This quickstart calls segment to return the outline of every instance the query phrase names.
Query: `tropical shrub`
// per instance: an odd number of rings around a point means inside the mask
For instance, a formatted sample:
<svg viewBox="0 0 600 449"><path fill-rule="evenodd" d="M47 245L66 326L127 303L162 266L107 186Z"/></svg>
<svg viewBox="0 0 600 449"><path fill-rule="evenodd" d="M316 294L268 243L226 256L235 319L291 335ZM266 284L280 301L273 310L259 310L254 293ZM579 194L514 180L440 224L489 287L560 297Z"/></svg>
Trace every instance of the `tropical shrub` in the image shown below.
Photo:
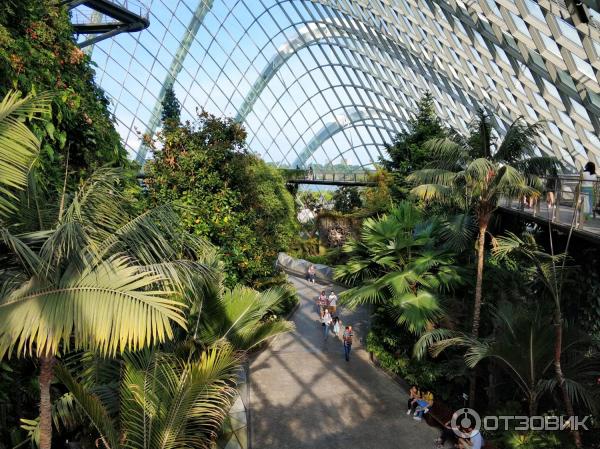
<svg viewBox="0 0 600 449"><path fill-rule="evenodd" d="M211 257L205 258L208 245L199 238L181 233L178 215L168 206L163 206L139 216L132 215L119 188L122 173L115 169L103 169L97 171L75 191L65 190L57 205L47 201L38 192L32 191L18 205L18 213L0 222L0 265L4 268L0 274L0 357L32 358L40 363L39 383L40 395L39 444L41 449L50 448L52 428L51 419L51 385L57 360L71 351L90 350L107 357L161 343L174 337L177 328L186 327L185 300L202 296L202 287L211 278L214 265ZM29 216L31 223L20 221Z"/></svg>
<svg viewBox="0 0 600 449"><path fill-rule="evenodd" d="M308 255L304 257L305 259L306 260L315 264L317 264L328 265L329 261L329 258L325 255Z"/></svg>
<svg viewBox="0 0 600 449"><path fill-rule="evenodd" d="M557 449L565 447L564 443L554 433L550 433L537 431L532 431L528 432L515 432L508 434L505 438L506 443L510 449Z"/></svg>
<svg viewBox="0 0 600 449"><path fill-rule="evenodd" d="M230 119L220 119L203 111L193 125L189 123L166 128L157 137L159 145L155 148L154 159L146 165L148 191L151 204L162 204L174 202L181 206L181 219L186 229L193 234L205 237L221 249L227 275L226 284L232 286L238 282L252 283L273 274L277 253L286 250L297 237L297 226L293 199L285 187L284 181L279 172L256 156L248 153L245 148L246 131L239 124Z"/></svg>
<svg viewBox="0 0 600 449"><path fill-rule="evenodd" d="M362 207L362 201L360 193L357 187L342 186L333 193L334 209L339 212L344 213L350 213Z"/></svg>
<svg viewBox="0 0 600 449"><path fill-rule="evenodd" d="M89 374L79 372L73 375L63 366L57 367L57 376L68 389L82 414L91 422L97 435L96 441L108 449L142 449L190 447L202 449L210 449L225 418L231 399L235 393L236 370L239 366L239 356L228 345L212 346L195 356L180 357L174 354L155 351L146 351L125 354L121 365L115 373L116 384L100 385L89 379Z"/></svg>
<svg viewBox="0 0 600 449"><path fill-rule="evenodd" d="M385 310L379 309L374 314L371 328L367 336L366 343L367 350L374 355L380 365L388 371L398 376L410 385L418 385L421 389L433 391L437 399L453 407L458 407L463 404L460 400L461 394L464 390L466 369L453 358L435 359L418 359L413 357L412 349L416 340L415 336L401 327L395 326L393 321L386 317Z"/></svg>
<svg viewBox="0 0 600 449"><path fill-rule="evenodd" d="M442 233L448 229L441 226L439 222L425 223L419 210L409 202L402 202L398 207L378 219L370 218L363 222L360 240L351 239L342 249L348 257L348 261L335 269L335 279L352 287L340 295L341 301L353 306L367 303L380 305L386 309L389 315L395 317L396 323L405 326L417 335L430 327L442 316L440 297L454 286L463 282L454 261L454 256L451 250L443 244Z"/></svg>

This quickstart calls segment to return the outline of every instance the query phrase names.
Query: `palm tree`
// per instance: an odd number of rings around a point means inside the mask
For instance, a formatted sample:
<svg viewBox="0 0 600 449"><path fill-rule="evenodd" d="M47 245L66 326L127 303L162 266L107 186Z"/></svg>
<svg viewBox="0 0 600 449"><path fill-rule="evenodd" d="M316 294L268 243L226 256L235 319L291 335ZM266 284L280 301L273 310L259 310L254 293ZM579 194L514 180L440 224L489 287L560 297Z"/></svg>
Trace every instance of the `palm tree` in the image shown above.
<svg viewBox="0 0 600 449"><path fill-rule="evenodd" d="M567 380L564 374L562 366L562 360L564 352L564 323L562 313L562 290L564 284L567 258L566 253L557 255L546 253L537 243L531 234L526 234L521 238L509 232L506 236L500 237L496 240L493 250L494 256L500 259L510 256L523 258L533 266L537 281L543 285L544 289L550 296L554 304L554 318L553 322L554 332L554 353L553 364L557 383L562 395L566 410L569 416L574 416L573 402ZM573 428L573 435L577 447L581 447L581 439L578 431Z"/></svg>
<svg viewBox="0 0 600 449"><path fill-rule="evenodd" d="M210 448L225 418L235 391L236 370L239 366L239 357L230 345L219 345L208 348L197 357L192 356L182 357L173 354L156 351L146 351L124 354L120 379L116 389L102 391L89 387L84 375L78 380L63 364L57 367L57 376L69 390L78 406L89 419L99 434L98 442L106 449L152 449L156 448L173 449L185 447ZM118 404L117 414L112 412L113 404Z"/></svg>
<svg viewBox="0 0 600 449"><path fill-rule="evenodd" d="M514 305L509 302L502 302L493 314L494 334L486 339L476 339L467 333L442 329L437 329L423 335L415 346L414 351L416 357L423 357L427 350L435 357L449 347L462 347L466 348L465 359L467 365L473 368L486 359L495 360L507 373L511 377L526 399L530 416L536 416L538 403L542 395L552 391L557 384L551 381L554 352L552 335L553 331L546 312L541 306L524 304ZM576 352L580 360L573 359L573 377L568 380L569 390L573 399L590 410L595 410L593 395L577 379L585 378L586 371L595 373L600 363L599 353L590 353L591 340L588 336L575 331L568 334L563 350L563 354ZM583 369L582 359L587 359L588 366Z"/></svg>
<svg viewBox="0 0 600 449"><path fill-rule="evenodd" d="M461 281L451 253L445 248L438 244L442 239L439 234L443 229L438 222L423 223L421 212L409 202L403 202L387 215L377 219L370 218L364 221L360 241L350 240L342 249L350 257L347 263L336 268L335 279L354 286L342 293L340 299L351 306L365 303L382 305L398 324L406 326L411 332L418 333L431 326L434 321L441 316L440 293Z"/></svg>
<svg viewBox="0 0 600 449"><path fill-rule="evenodd" d="M522 118L517 119L508 129L503 140L499 143L494 139L490 116L481 110L470 137L466 139L459 136L428 141L426 145L436 156L436 160L429 168L417 171L409 176L409 180L418 185L411 191L414 195L427 201L434 200L446 203L458 204L465 210L473 209L478 225L478 243L477 272L472 329L473 336L478 337L479 333L485 246L485 237L492 214L496 209L501 198L508 197L536 196L540 193L531 187L531 177L537 174L542 174L556 165L556 158L535 155L536 139L540 130L540 124L527 125Z"/></svg>
<svg viewBox="0 0 600 449"><path fill-rule="evenodd" d="M0 356L37 357L40 363L40 449L50 449L52 432L50 386L57 357L73 350L91 350L109 358L121 352L144 348L171 339L177 327L186 328L184 296L196 294L189 279L208 278L211 269L199 260L176 260L181 253L191 257L207 246L178 231L178 215L167 205L134 217L127 207L128 201L120 192L121 173L117 170L103 169L96 172L71 196L65 189L57 207L43 213L20 214L26 216L50 217L54 211L54 221L39 221L39 230L18 232L34 226L14 225L0 228L0 264L3 268L0 274ZM44 202L35 201L28 204L35 208ZM19 212L27 208L24 204Z"/></svg>
<svg viewBox="0 0 600 449"><path fill-rule="evenodd" d="M43 115L50 115L50 97L46 94L35 97L31 95L21 98L21 93L16 91L9 91L0 104L0 219L5 218L9 213L14 212L15 208L14 204L16 197L13 191L25 187L27 183L27 176L33 162L39 151L40 141L27 126L26 119L40 119Z"/></svg>
<svg viewBox="0 0 600 449"><path fill-rule="evenodd" d="M477 245L477 269L473 311L472 334L476 339L479 335L482 298L482 290L486 235L491 218L501 198L538 197L539 193L533 186L537 184L536 175L544 174L559 164L556 158L536 155L536 140L542 126L538 123L529 126L521 117L511 124L500 143L495 139L490 115L480 109L477 119L472 127L471 134L467 139L457 135L450 137L428 141L425 146L437 156L429 168L418 171L408 176L408 181L418 185L411 191L414 195L426 201L433 200L448 204L459 205L465 212L472 210L476 218L479 230ZM476 389L476 375L472 373L470 385L470 405L473 406Z"/></svg>

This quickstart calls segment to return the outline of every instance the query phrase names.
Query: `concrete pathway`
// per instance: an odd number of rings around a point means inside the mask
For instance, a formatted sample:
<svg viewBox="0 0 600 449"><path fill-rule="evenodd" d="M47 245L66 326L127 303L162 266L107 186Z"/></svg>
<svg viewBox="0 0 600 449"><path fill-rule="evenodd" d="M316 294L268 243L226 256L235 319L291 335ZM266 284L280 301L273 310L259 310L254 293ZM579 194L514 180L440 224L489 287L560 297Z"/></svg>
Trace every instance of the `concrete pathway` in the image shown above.
<svg viewBox="0 0 600 449"><path fill-rule="evenodd" d="M407 394L400 386L371 364L361 342L366 336L369 315L364 311L350 312L338 308L338 313L344 325L353 324L355 334L350 363L345 361L341 340L332 335L325 341L314 302L321 289L331 290L331 286L312 284L296 278L290 278L297 287L302 303L293 318L297 331L276 338L267 349L259 354L250 364L250 424L252 449L303 449L388 449L433 448L438 432L423 422L418 423L405 414Z"/></svg>

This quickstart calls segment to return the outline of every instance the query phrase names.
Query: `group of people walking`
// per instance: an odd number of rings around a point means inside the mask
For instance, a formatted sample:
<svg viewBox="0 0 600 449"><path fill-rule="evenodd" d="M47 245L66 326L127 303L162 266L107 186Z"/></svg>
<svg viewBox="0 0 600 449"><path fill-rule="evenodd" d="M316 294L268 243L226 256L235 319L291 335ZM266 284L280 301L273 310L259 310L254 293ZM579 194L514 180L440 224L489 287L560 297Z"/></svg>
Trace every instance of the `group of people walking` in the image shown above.
<svg viewBox="0 0 600 449"><path fill-rule="evenodd" d="M324 339L326 341L331 331L338 338L342 324L338 315L337 317L337 303L338 297L332 289L329 296L327 296L324 290L323 290L317 299L316 304L324 334ZM342 334L342 339L346 361L349 361L350 353L353 341L353 335L352 326L347 325Z"/></svg>

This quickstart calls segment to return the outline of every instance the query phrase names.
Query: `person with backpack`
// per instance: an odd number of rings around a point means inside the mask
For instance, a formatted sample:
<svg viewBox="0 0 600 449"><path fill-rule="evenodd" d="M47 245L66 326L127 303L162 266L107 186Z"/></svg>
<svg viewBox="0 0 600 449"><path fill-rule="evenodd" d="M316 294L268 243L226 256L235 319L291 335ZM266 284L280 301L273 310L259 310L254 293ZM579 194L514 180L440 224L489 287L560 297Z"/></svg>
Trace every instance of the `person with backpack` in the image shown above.
<svg viewBox="0 0 600 449"><path fill-rule="evenodd" d="M344 348L345 358L348 363L349 360L350 352L351 350L353 337L352 326L348 325L345 329L342 337L343 341Z"/></svg>

